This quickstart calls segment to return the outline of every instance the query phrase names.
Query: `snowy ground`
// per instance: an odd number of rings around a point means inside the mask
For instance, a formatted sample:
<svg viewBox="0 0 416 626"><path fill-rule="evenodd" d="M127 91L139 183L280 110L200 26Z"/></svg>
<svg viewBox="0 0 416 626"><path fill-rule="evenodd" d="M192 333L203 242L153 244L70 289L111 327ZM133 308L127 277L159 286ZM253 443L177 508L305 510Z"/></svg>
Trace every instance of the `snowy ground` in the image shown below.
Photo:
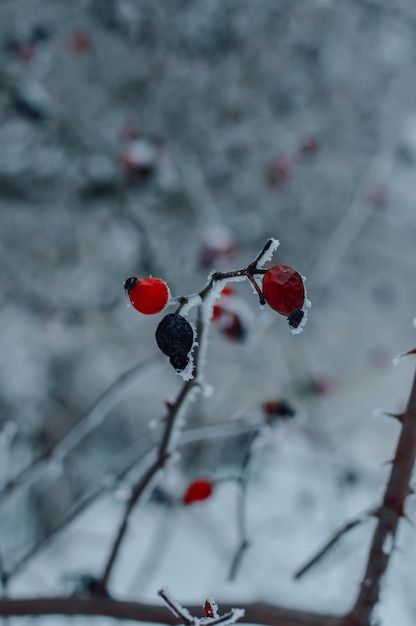
<svg viewBox="0 0 416 626"><path fill-rule="evenodd" d="M0 9L0 339L1 476L4 483L57 440L89 410L95 400L123 371L156 355L154 331L160 316L145 318L126 306L122 284L129 275L157 275L167 281L174 296L201 289L212 266L200 266L202 243L212 227L224 229L239 247L232 258L213 261L216 270L246 266L271 235L282 241L276 257L305 274L312 307L304 334L291 336L284 318L260 309L249 285L238 284L237 295L245 308L248 334L244 343L232 343L212 329L206 377L216 394L192 405L188 425L223 423L259 414L259 405L268 398L285 397L298 408L301 419L272 428L254 457L247 498L250 547L236 582L226 582L237 539L235 484L219 483L210 501L184 509L177 502L186 481L198 472L220 479L236 471L240 451L228 438L182 450L182 462L163 480L175 503L170 506L154 498L137 509L113 582L119 596L155 601L158 588L165 584L181 601L202 603L207 595L240 602L261 599L293 607L340 612L351 604L360 581L373 522L369 521L347 535L325 560L298 583L292 574L337 527L379 501L397 434L394 420L373 416L374 409L402 410L412 378L412 360L392 366L392 357L414 346L416 209L414 199L416 154L415 11L412 1L366 1L214 0L97 0L54 3L49 0L1 0ZM0 503L0 556L7 570L53 531L75 505L122 472L157 440L159 430L148 426L179 389L180 380L164 360L150 361L94 429L67 453L63 464L53 463ZM101 496L20 571L11 584L12 593L39 594L69 591L72 573L100 573L120 514L128 483ZM416 547L414 530L403 522L377 614L384 626L413 626L416 614L413 568ZM268 171L276 158L289 168L277 184ZM148 169L131 163L138 156ZM416 505L409 499L409 517Z"/></svg>

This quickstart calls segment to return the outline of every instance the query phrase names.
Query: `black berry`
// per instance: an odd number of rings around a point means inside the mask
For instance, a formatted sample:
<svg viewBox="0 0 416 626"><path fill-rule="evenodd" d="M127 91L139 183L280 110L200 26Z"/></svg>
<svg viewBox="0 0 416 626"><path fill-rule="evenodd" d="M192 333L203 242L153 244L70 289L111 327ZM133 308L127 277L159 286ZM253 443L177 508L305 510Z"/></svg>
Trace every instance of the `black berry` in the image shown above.
<svg viewBox="0 0 416 626"><path fill-rule="evenodd" d="M165 354L170 357L171 364L178 370L183 370L189 361L187 356L191 349L194 341L194 334L191 324L179 314L175 313L166 315L161 321L158 326L155 334L157 343L161 351Z"/></svg>

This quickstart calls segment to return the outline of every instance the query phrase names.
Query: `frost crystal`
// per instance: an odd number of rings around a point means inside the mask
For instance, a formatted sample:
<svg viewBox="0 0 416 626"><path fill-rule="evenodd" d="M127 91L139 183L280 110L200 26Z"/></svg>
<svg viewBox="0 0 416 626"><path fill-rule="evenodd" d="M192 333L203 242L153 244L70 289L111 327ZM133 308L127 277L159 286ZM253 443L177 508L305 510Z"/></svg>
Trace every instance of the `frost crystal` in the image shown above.
<svg viewBox="0 0 416 626"><path fill-rule="evenodd" d="M181 618L184 622L192 624L196 624L197 622L196 618L193 617L189 611L185 608L175 599L171 596L170 592L166 589L159 590L159 594L163 599L171 611L176 617Z"/></svg>
<svg viewBox="0 0 416 626"><path fill-rule="evenodd" d="M383 543L382 550L385 555L389 555L391 553L394 546L394 538L392 533L388 533L385 538Z"/></svg>
<svg viewBox="0 0 416 626"><path fill-rule="evenodd" d="M187 297L187 302L181 307L180 314L185 317L186 317L191 309L197 306L201 303L201 298L198 294L194 294L192 295Z"/></svg>
<svg viewBox="0 0 416 626"><path fill-rule="evenodd" d="M397 366L402 358L403 358L404 354L401 354L394 357L393 362L394 365Z"/></svg>
<svg viewBox="0 0 416 626"><path fill-rule="evenodd" d="M310 309L312 305L310 300L308 299L305 285L306 279L302 274L302 279L304 287L304 302L301 310L304 314L300 324L297 328L290 328L290 330L293 335L300 334L305 326L308 318L308 309Z"/></svg>
<svg viewBox="0 0 416 626"><path fill-rule="evenodd" d="M269 246L265 252L260 256L257 262L257 267L259 268L263 267L265 263L271 260L275 252L279 246L280 245L280 241L276 239L270 237L269 241L271 242Z"/></svg>

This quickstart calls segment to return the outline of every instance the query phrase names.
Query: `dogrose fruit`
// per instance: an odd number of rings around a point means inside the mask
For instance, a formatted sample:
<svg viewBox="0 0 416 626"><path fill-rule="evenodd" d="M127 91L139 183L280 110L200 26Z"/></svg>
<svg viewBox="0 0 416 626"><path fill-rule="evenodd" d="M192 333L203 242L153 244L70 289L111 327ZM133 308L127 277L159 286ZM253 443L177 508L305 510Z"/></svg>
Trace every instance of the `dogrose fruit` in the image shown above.
<svg viewBox="0 0 416 626"><path fill-rule="evenodd" d="M212 483L209 479L205 478L198 478L190 483L184 494L182 498L183 503L188 505L200 501L204 500L210 497L212 493L213 489Z"/></svg>
<svg viewBox="0 0 416 626"><path fill-rule="evenodd" d="M124 289L133 307L138 311L144 314L156 314L163 310L167 304L170 296L169 289L166 283L160 279L152 277L145 278L129 277L124 283Z"/></svg>
<svg viewBox="0 0 416 626"><path fill-rule="evenodd" d="M302 276L292 268L286 265L278 265L272 267L264 274L262 284L262 292L267 304L273 309L279 313L288 317L290 325L296 328L300 323L303 317L302 307L304 306L305 298L305 290Z"/></svg>
<svg viewBox="0 0 416 626"><path fill-rule="evenodd" d="M175 369L179 371L185 369L189 361L188 355L192 348L194 340L194 333L191 324L182 316L177 313L173 313L165 316L158 325L155 335L158 346L162 352L170 358L170 362Z"/></svg>

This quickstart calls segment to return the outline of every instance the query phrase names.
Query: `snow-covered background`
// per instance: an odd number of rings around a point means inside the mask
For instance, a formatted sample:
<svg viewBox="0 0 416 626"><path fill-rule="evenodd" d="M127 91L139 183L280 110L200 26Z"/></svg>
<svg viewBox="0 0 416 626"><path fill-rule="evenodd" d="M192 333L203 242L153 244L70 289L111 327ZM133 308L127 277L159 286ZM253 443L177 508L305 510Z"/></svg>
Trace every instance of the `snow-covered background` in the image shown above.
<svg viewBox="0 0 416 626"><path fill-rule="evenodd" d="M164 414L164 403L177 393L181 382L164 359L158 357L153 333L161 316L143 317L127 306L122 286L126 277L156 275L167 281L174 296L201 289L210 269L233 269L248 264L271 235L282 241L275 258L294 267L307 277L308 294L313 304L304 334L292 337L283 318L266 309L261 311L249 285L236 285L247 326L245 342L232 342L212 328L206 376L216 393L191 405L188 427L210 426L209 439L182 446L182 459L162 479L162 489L136 510L112 583L118 596L155 601L157 590L164 584L183 602L202 602L207 596L244 602L260 599L293 607L342 612L354 601L374 524L370 520L347 535L325 560L298 583L292 574L341 524L379 502L398 431L395 421L373 416L374 409L402 410L412 380L412 360L392 366L392 357L416 345L415 317L416 184L416 9L410 0L299 0L75 0L69 4L42 0L1 0L0 9L0 359L1 479L4 485L87 415L96 400L123 372L144 362L107 411L96 410L97 425L75 445L60 446L61 453L8 495L0 495L0 557L7 573L38 545L42 548L13 576L9 592L33 595L69 591L77 574L100 574L132 480L138 476L162 427L153 421ZM251 543L236 581L226 581L237 542L236 483L219 481L209 501L183 508L179 499L189 479L202 473L216 480L235 475L247 438L213 437L225 425L259 419L262 401L283 397L297 407L299 419L265 429L253 456L247 495L247 523ZM383 626L411 626L416 620L414 571L416 531L403 522L377 613ZM235 252L202 268L201 253L213 231L218 242L218 228L238 246ZM270 178L270 166L277 158L285 165L283 179ZM91 502L70 525L63 522L84 502ZM64 529L42 544L62 523ZM415 504L408 500L410 519Z"/></svg>

